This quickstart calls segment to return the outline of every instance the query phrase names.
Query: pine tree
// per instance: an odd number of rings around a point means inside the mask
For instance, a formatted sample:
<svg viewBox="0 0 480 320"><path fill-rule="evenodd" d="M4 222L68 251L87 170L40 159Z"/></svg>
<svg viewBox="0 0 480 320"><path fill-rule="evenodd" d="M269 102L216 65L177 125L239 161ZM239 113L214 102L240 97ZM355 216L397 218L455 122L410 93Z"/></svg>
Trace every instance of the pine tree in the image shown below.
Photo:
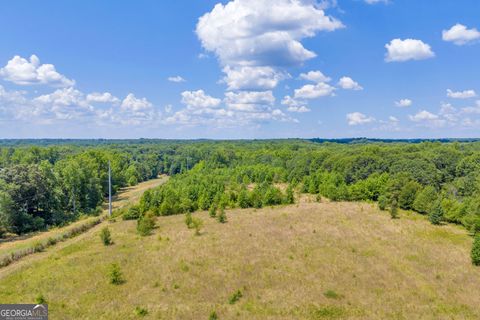
<svg viewBox="0 0 480 320"><path fill-rule="evenodd" d="M192 216L191 212L187 212L185 215L185 223L190 230L192 227Z"/></svg>
<svg viewBox="0 0 480 320"><path fill-rule="evenodd" d="M217 213L217 206L214 204L212 204L209 210L209 215L211 218L215 218Z"/></svg>
<svg viewBox="0 0 480 320"><path fill-rule="evenodd" d="M225 211L223 207L221 207L220 210L220 212L218 216L217 217L218 222L222 223L226 223L227 221L227 217Z"/></svg>
<svg viewBox="0 0 480 320"><path fill-rule="evenodd" d="M390 214L392 219L397 219L398 217L398 203L396 199L394 198L393 198L390 205Z"/></svg>
<svg viewBox="0 0 480 320"><path fill-rule="evenodd" d="M429 214L429 218L430 222L434 225L440 225L443 219L444 212L442 207L441 205L441 201L436 201L431 210Z"/></svg>
<svg viewBox="0 0 480 320"><path fill-rule="evenodd" d="M113 243L112 242L112 241L110 232L108 228L109 227L103 227L100 233L100 237L104 245L107 246Z"/></svg>

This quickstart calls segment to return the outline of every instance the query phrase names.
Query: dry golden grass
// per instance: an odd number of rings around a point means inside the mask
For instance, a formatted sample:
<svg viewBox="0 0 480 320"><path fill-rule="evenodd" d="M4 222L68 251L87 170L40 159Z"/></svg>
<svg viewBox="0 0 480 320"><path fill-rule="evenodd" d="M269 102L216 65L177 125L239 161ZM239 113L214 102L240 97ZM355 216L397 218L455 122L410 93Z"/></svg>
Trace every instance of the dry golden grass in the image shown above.
<svg viewBox="0 0 480 320"><path fill-rule="evenodd" d="M82 239L62 248L54 248L42 258L0 277L0 299L1 303L32 302L37 294L43 294L48 301L52 319L135 319L135 307L147 308L147 319L207 319L213 309L221 319L480 319L480 269L472 266L469 257L471 240L464 230L453 226L434 227L422 218L406 213L399 220L391 220L388 214L379 211L370 204L352 203L315 203L303 202L297 205L276 208L227 210L228 223L220 224L203 212L193 214L204 219L205 225L201 236L194 236L193 231L186 228L183 216L160 217L154 235L144 238L137 236L134 221L120 221L108 224L115 244L106 248L100 241L98 231L86 234ZM108 267L113 262L120 264L126 283L117 286L108 283ZM229 304L229 299L239 289L243 295L235 304Z"/></svg>
<svg viewBox="0 0 480 320"><path fill-rule="evenodd" d="M35 244L35 243L44 241L51 237L55 237L88 221L98 219L95 217L85 217L85 218L75 222L65 227L55 228L45 232L39 232L23 236L9 241L0 242L0 256L14 252L17 250L29 247ZM143 182L135 186L121 189L112 199L112 208L117 209L125 206L131 203L136 203L144 192L148 189L155 187L165 182L169 178L166 176L161 176L161 177ZM108 204L104 204L103 207L104 210L102 214L107 214Z"/></svg>

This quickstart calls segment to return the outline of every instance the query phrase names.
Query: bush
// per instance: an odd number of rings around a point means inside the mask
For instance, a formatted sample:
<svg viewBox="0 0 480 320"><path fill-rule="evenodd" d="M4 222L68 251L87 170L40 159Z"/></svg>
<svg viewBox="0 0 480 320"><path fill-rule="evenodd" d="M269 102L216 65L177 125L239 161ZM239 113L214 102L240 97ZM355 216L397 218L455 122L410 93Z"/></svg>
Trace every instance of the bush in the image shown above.
<svg viewBox="0 0 480 320"><path fill-rule="evenodd" d="M151 214L146 214L137 220L137 229L138 233L142 236L146 236L150 235L152 231L155 227L155 219L153 215Z"/></svg>
<svg viewBox="0 0 480 320"><path fill-rule="evenodd" d="M212 311L209 316L209 320L218 320L218 317L216 311Z"/></svg>
<svg viewBox="0 0 480 320"><path fill-rule="evenodd" d="M137 306L134 311L135 315L138 316L143 317L147 315L148 314L148 310L145 308Z"/></svg>
<svg viewBox="0 0 480 320"><path fill-rule="evenodd" d="M191 212L187 212L185 215L185 224L186 224L188 229L192 229L193 227L193 225L192 224L193 220Z"/></svg>
<svg viewBox="0 0 480 320"><path fill-rule="evenodd" d="M194 217L192 220L191 225L194 230L195 228L195 235L200 235L200 231L203 226L203 220L202 220L199 218Z"/></svg>
<svg viewBox="0 0 480 320"><path fill-rule="evenodd" d="M221 223L226 223L227 221L227 217L224 209L222 208L221 207L219 215L217 217L217 221Z"/></svg>
<svg viewBox="0 0 480 320"><path fill-rule="evenodd" d="M108 272L109 280L110 283L115 285L119 285L124 283L125 281L119 265L115 263L114 263L112 264L111 264Z"/></svg>
<svg viewBox="0 0 480 320"><path fill-rule="evenodd" d="M398 217L398 207L397 200L393 198L390 204L390 214L392 219L397 219Z"/></svg>
<svg viewBox="0 0 480 320"><path fill-rule="evenodd" d="M294 189L291 184L287 188L286 193L286 197L285 202L288 204L294 204L295 202Z"/></svg>
<svg viewBox="0 0 480 320"><path fill-rule="evenodd" d="M231 304L235 304L243 295L241 290L238 290L230 296L228 301L230 305Z"/></svg>
<svg viewBox="0 0 480 320"><path fill-rule="evenodd" d="M215 204L212 204L209 210L209 215L211 218L215 218L216 216L217 208Z"/></svg>
<svg viewBox="0 0 480 320"><path fill-rule="evenodd" d="M46 299L43 295L44 294L38 294L35 298L35 303L38 304L47 304L47 300Z"/></svg>
<svg viewBox="0 0 480 320"><path fill-rule="evenodd" d="M476 266L480 266L480 234L476 234L474 242L472 247L471 254L472 264Z"/></svg>
<svg viewBox="0 0 480 320"><path fill-rule="evenodd" d="M383 211L386 210L388 204L388 200L386 196L385 195L381 195L378 199L378 205L379 209Z"/></svg>
<svg viewBox="0 0 480 320"><path fill-rule="evenodd" d="M109 227L106 227L102 228L100 233L100 237L104 245L107 246L112 244L111 234L108 228Z"/></svg>
<svg viewBox="0 0 480 320"><path fill-rule="evenodd" d="M127 211L123 214L122 219L125 220L135 220L139 218L140 218L140 210L138 206L131 206L131 207L127 209Z"/></svg>
<svg viewBox="0 0 480 320"><path fill-rule="evenodd" d="M436 201L431 210L429 214L429 218L430 222L434 225L440 225L443 219L443 215L444 215L443 209L441 205L441 201Z"/></svg>

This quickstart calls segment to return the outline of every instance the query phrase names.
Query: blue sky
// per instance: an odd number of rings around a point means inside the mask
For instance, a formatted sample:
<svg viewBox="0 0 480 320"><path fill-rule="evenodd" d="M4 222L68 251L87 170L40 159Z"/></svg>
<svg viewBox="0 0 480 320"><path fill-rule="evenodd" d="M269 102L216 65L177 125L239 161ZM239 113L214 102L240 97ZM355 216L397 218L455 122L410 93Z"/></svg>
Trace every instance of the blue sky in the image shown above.
<svg viewBox="0 0 480 320"><path fill-rule="evenodd" d="M199 138L372 137L395 138L480 137L480 63L480 5L479 1L355 0L320 1L308 0L156 1L31 1L0 1L0 109L0 138Z"/></svg>

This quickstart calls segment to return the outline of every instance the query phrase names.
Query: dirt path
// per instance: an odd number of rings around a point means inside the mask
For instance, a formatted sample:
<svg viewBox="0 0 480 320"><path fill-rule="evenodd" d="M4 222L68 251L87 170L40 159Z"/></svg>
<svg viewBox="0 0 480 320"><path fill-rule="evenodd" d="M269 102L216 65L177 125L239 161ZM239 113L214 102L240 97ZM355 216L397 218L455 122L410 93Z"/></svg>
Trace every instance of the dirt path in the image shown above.
<svg viewBox="0 0 480 320"><path fill-rule="evenodd" d="M43 252L35 253L27 256L16 262L14 262L8 266L0 269L0 279L17 270L36 261L43 259L60 250L70 245L80 241L89 235L96 232L105 222L105 221L90 229L84 233L48 248ZM158 178L143 182L135 186L122 189L113 199L112 204L112 208L117 209L123 207L131 203L137 202L145 191L165 183L168 179L167 175ZM26 247L38 241L44 240L48 238L59 234L73 227L78 224L85 223L86 219L84 219L63 228L59 228L51 231L40 233L25 239L0 244L0 254L4 254L10 252ZM104 214L107 213L105 209Z"/></svg>

